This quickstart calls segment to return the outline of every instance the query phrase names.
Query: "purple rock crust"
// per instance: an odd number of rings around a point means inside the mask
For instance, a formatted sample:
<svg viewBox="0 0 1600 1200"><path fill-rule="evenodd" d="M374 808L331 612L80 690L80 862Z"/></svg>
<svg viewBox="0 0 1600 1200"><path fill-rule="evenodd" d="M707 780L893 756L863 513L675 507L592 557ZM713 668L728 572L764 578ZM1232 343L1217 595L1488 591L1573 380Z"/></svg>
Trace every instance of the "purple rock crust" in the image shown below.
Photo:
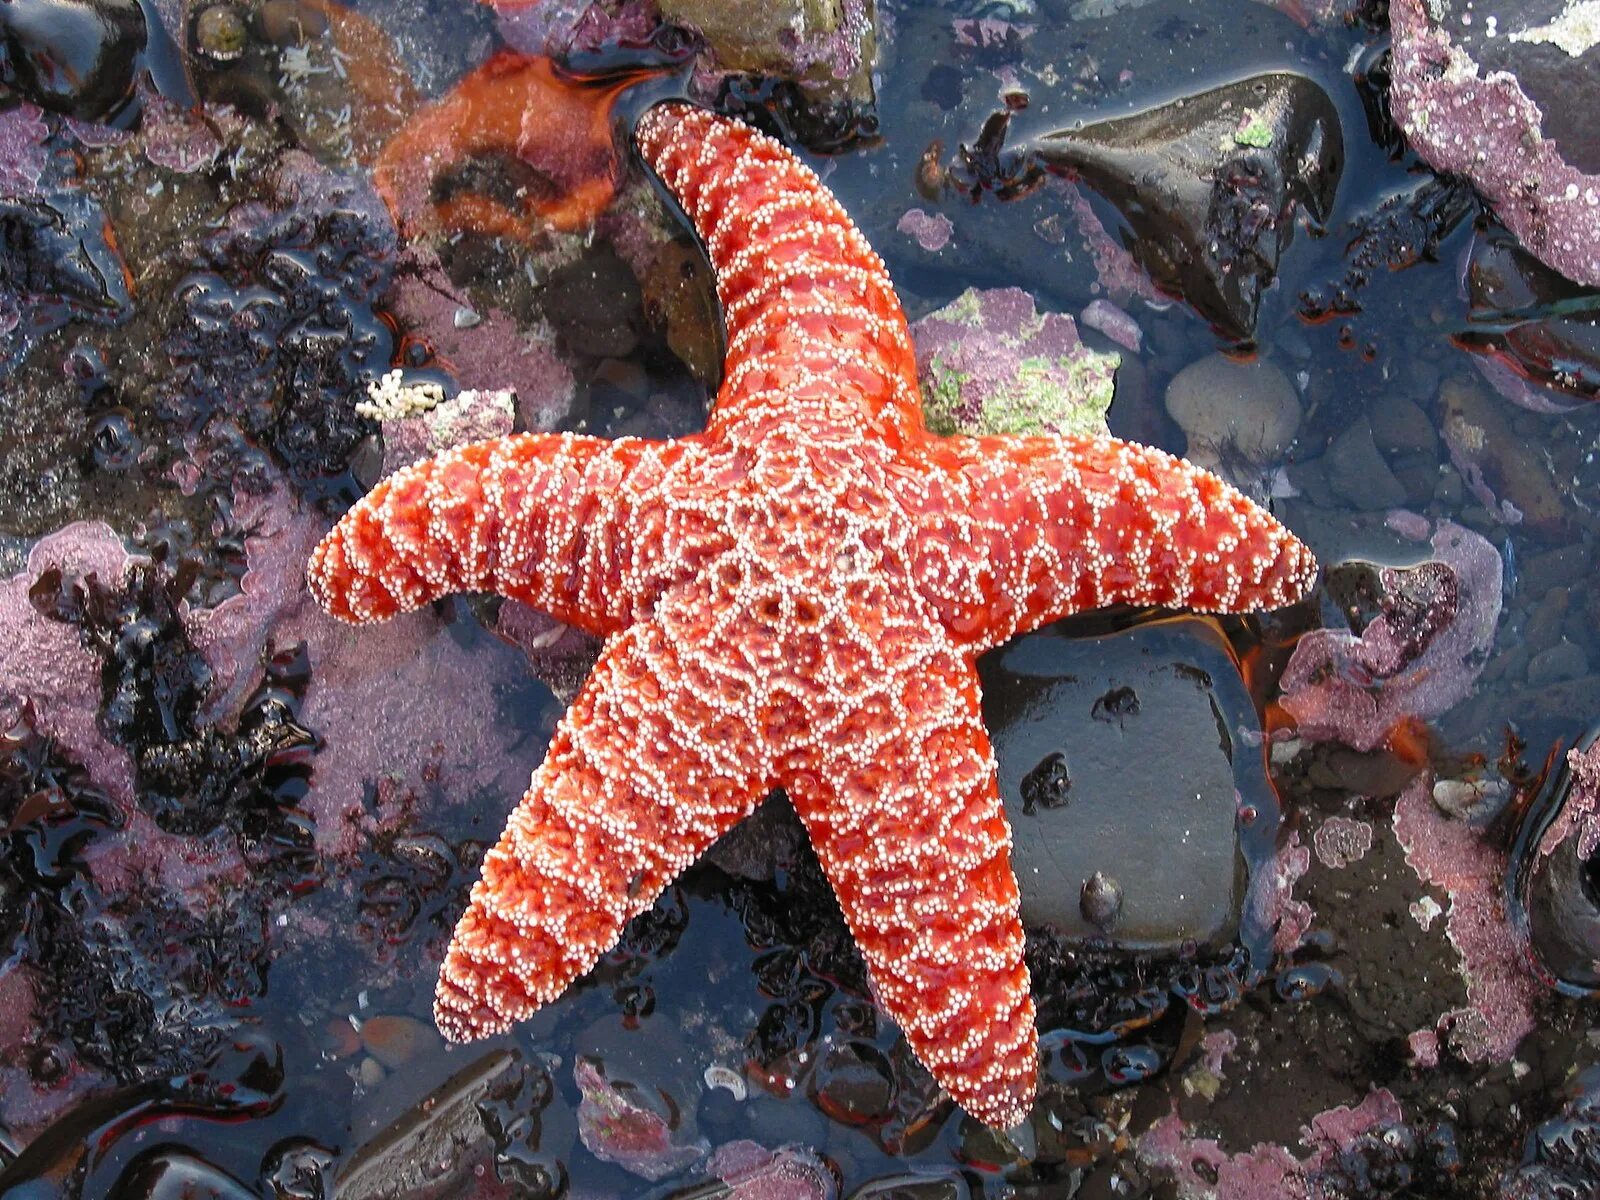
<svg viewBox="0 0 1600 1200"><path fill-rule="evenodd" d="M1415 150L1437 170L1462 174L1471 180L1509 229L1543 262L1582 285L1600 287L1600 176L1585 173L1566 160L1557 144L1543 133L1544 116L1509 71L1483 73L1470 54L1430 17L1424 0L1393 0L1389 9L1394 48L1391 97L1393 113Z"/></svg>
<svg viewBox="0 0 1600 1200"><path fill-rule="evenodd" d="M1487 538L1445 520L1432 535L1433 560L1408 570L1383 569L1384 608L1359 635L1331 628L1313 631L1299 641L1282 678L1282 707L1295 719L1301 736L1317 741L1336 740L1365 752L1380 746L1395 725L1408 718L1428 720L1441 715L1470 694L1492 644L1502 604L1503 571L1499 554Z"/></svg>
<svg viewBox="0 0 1600 1200"><path fill-rule="evenodd" d="M1431 775L1425 772L1397 799L1393 827L1409 864L1424 883L1443 889L1448 894L1447 935L1460 957L1460 970L1466 984L1468 1005L1445 1012L1438 1020L1436 1032L1468 1062L1509 1062L1522 1039L1535 1028L1533 1007L1543 988L1528 968L1522 942L1508 918L1505 902L1506 861L1504 852L1472 821L1446 816L1434 801Z"/></svg>

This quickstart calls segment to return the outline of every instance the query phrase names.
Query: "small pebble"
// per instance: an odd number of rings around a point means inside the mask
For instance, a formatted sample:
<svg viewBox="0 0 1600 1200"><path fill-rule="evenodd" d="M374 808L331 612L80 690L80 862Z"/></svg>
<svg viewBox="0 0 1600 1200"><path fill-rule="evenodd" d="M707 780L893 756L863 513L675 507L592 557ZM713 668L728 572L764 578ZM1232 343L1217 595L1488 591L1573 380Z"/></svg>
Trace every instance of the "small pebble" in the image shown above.
<svg viewBox="0 0 1600 1200"><path fill-rule="evenodd" d="M217 4L202 10L195 22L195 43L200 54L216 63L227 63L241 58L247 45L248 33L245 17L239 9L230 4Z"/></svg>

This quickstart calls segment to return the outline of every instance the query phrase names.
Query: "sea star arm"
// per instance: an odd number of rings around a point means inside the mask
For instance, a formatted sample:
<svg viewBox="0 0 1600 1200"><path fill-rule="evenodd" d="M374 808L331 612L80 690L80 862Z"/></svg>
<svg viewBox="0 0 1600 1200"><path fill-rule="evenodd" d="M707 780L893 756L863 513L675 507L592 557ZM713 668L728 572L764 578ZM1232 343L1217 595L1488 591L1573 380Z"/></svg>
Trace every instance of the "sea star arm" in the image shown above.
<svg viewBox="0 0 1600 1200"><path fill-rule="evenodd" d="M726 705L718 705L685 651L653 621L644 621L608 643L584 688L559 725L544 759L497 845L488 854L443 963L436 993L435 1020L450 1040L468 1041L502 1031L559 995L617 942L628 919L650 908L667 884L767 795L771 785L751 765Z"/></svg>
<svg viewBox="0 0 1600 1200"><path fill-rule="evenodd" d="M690 216L714 269L729 340L724 378L708 424L709 431L757 436L765 426L839 420L896 445L923 428L917 377L907 323L884 264L815 173L780 143L745 125L678 102L654 106L640 121L635 138L641 154Z"/></svg>
<svg viewBox="0 0 1600 1200"><path fill-rule="evenodd" d="M1017 886L1010 864L1011 833L999 798L994 754L980 718L978 682L970 660L941 637L907 656L855 703L838 727L816 739L809 762L783 779L869 969L878 1000L901 1028L917 1057L966 1112L999 1129L1017 1125L1031 1109L1036 1091L1037 1044Z"/></svg>
<svg viewBox="0 0 1600 1200"><path fill-rule="evenodd" d="M352 508L314 551L308 573L312 593L332 615L351 622L380 621L456 592L489 591L522 600L565 622L603 635L619 631L631 615L638 545L629 531L631 520L675 462L696 451L693 438L664 443L641 440L528 434L466 445L391 475Z"/></svg>
<svg viewBox="0 0 1600 1200"><path fill-rule="evenodd" d="M1229 613L1276 608L1302 599L1314 582L1318 566L1312 552L1267 511L1213 474L1163 451L1108 437L928 438L922 477L901 492L917 523L913 560L919 587L960 642L980 649L1061 617L1116 603L1178 607Z"/></svg>

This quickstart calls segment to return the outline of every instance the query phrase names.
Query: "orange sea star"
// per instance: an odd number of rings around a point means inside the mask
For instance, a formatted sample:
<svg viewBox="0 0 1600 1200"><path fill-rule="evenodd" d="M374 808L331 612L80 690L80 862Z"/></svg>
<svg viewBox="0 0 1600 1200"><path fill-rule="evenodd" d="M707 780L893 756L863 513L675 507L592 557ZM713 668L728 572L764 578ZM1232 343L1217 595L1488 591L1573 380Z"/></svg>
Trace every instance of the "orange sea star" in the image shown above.
<svg viewBox="0 0 1600 1200"><path fill-rule="evenodd" d="M981 722L975 656L1022 630L1111 602L1235 611L1283 605L1304 595L1316 572L1312 554L1270 515L1212 475L1162 452L1103 437L938 438L925 432L907 325L883 265L818 178L778 142L712 113L674 102L651 109L637 127L637 147L691 216L715 268L729 335L725 377L704 434L666 441L524 434L466 446L382 481L317 548L309 574L316 597L338 617L379 620L456 591L496 591L609 639L476 885L440 973L435 1012L441 1031L457 1041L499 1032L557 996L617 941L624 926L723 833L781 785L800 814L885 1008L926 1067L969 1113L996 1127L1020 1122L1035 1097L1037 1043L1014 876L992 749Z"/></svg>

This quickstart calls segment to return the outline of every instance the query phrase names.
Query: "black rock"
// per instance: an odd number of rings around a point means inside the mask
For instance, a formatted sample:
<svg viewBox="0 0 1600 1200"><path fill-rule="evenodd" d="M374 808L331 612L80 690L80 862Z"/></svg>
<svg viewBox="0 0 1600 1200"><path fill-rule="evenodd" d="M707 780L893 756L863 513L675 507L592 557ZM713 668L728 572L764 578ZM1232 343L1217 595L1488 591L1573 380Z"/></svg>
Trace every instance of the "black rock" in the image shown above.
<svg viewBox="0 0 1600 1200"><path fill-rule="evenodd" d="M141 72L147 72L158 92L184 105L194 103L175 48L154 10L139 0L9 0L0 6L0 85L8 86L42 108L87 120L102 120L137 111L136 96Z"/></svg>
<svg viewBox="0 0 1600 1200"><path fill-rule="evenodd" d="M1040 169L1079 177L1116 206L1130 225L1127 248L1161 288L1182 296L1226 337L1247 341L1253 336L1261 296L1276 277L1278 261L1291 240L1297 204L1319 223L1327 219L1342 171L1344 154L1340 120L1330 97L1311 79L1289 73L1271 73L1247 79L1133 115L1045 134L1033 140L1027 154Z"/></svg>
<svg viewBox="0 0 1600 1200"><path fill-rule="evenodd" d="M1068 637L1062 624L1021 638L980 662L985 720L995 743L1000 788L1014 835L1013 862L1021 891L1024 923L1051 928L1067 939L1110 939L1121 949L1151 951L1192 942L1223 947L1238 933L1248 870L1238 831L1241 807L1274 808L1261 751L1240 740L1260 724L1225 641L1212 623L1181 617L1098 637ZM1071 794L1067 803L1045 801L1041 781L1064 777L1066 763L1071 765Z"/></svg>

